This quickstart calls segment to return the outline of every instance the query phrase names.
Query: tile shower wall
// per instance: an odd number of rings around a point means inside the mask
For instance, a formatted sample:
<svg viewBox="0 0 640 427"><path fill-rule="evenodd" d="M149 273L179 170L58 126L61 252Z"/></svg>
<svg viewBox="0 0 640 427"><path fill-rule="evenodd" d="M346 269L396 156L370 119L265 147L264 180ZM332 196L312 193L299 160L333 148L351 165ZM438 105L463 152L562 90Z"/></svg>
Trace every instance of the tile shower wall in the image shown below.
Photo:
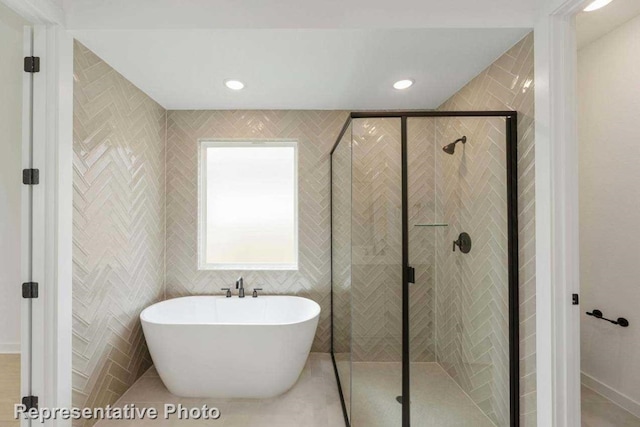
<svg viewBox="0 0 640 427"><path fill-rule="evenodd" d="M73 405L77 407L102 407L115 402L151 364L138 317L141 309L163 298L164 288L165 161L165 110L77 41L74 47L74 147L73 286ZM94 424L86 420L85 425Z"/></svg>
<svg viewBox="0 0 640 427"><path fill-rule="evenodd" d="M267 294L294 294L310 298L320 304L322 311L312 351L328 352L330 348L330 184L329 153L347 117L347 112L323 111L169 111L167 118L167 155L166 292L168 298L196 294L221 294L220 288L232 285L240 274L244 275L246 288L261 286ZM298 139L299 146L299 271L198 271L197 266L197 189L198 139L274 139L279 138Z"/></svg>
<svg viewBox="0 0 640 427"><path fill-rule="evenodd" d="M352 361L400 361L402 345L402 297L401 293L402 271L402 208L400 119L354 119L352 123L352 315Z"/></svg>
<svg viewBox="0 0 640 427"><path fill-rule="evenodd" d="M400 118L380 119L353 119L352 190L352 325L352 343L353 361L384 362L400 362L402 358L402 216L401 144ZM416 283L411 288L410 302L411 332L411 357L413 361L430 362L435 360L434 335L434 242L427 234L410 232L410 260L416 269ZM408 120L409 149L412 153L409 159L409 224L433 219L435 194L434 173L434 138L435 124L432 119L425 122L426 126L414 126L414 121Z"/></svg>
<svg viewBox="0 0 640 427"><path fill-rule="evenodd" d="M440 266L436 267L435 237L441 230L437 228L420 226L438 222L441 217L436 216L436 186L438 178L436 174L436 161L442 161L435 155L440 156L441 151L436 151L435 131L438 118L407 118L408 192L409 244L409 263L415 270L415 283L409 287L410 311L410 351L412 362L435 362L435 337L436 289L435 285L436 271Z"/></svg>
<svg viewBox="0 0 640 427"><path fill-rule="evenodd" d="M443 145L466 135L466 145L458 144L453 156L440 151L438 166L437 216L446 220L448 226L437 232L437 254L438 276L436 297L437 361L497 426L509 426L509 336L508 311L508 244L505 118L446 118L437 121L437 138ZM461 232L469 233L473 242L471 251L466 254L452 250L452 244Z"/></svg>
<svg viewBox="0 0 640 427"><path fill-rule="evenodd" d="M519 112L518 133L518 200L520 285L520 326L521 418L523 427L536 425L535 330L535 252L534 189L534 93L533 34L529 34L441 106L439 110L496 110L513 109ZM464 130L462 121L452 117L444 126L447 141ZM481 382L480 377L473 379L474 370L466 370L461 368L456 370L458 382L463 385ZM485 131L490 139L499 138L500 128L492 126ZM497 407L504 406L508 404L501 395L502 402L493 402L493 411L497 414L505 411ZM447 333L438 328L437 347L440 351L440 340L448 340ZM475 400L485 406L486 400L482 398L482 392L479 388ZM502 304L503 295L495 295L495 302ZM488 185L492 179L499 179L498 175L492 178L488 177ZM471 331L458 332L461 337ZM460 147L456 147L457 156ZM483 132L482 128L475 131Z"/></svg>
<svg viewBox="0 0 640 427"><path fill-rule="evenodd" d="M332 249L333 315L333 351L342 360L349 360L351 351L351 243L352 197L351 142L351 126L349 126L332 156L332 201L331 205L332 223ZM349 379L345 378L342 380L345 384Z"/></svg>

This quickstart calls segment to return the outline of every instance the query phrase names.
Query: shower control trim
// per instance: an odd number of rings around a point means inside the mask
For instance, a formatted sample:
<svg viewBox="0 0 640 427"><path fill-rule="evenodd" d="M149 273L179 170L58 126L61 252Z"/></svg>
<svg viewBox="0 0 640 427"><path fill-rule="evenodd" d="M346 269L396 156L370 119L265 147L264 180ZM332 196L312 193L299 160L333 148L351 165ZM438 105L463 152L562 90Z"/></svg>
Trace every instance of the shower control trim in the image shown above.
<svg viewBox="0 0 640 427"><path fill-rule="evenodd" d="M453 241L453 249L452 249L455 253L456 247L457 246L458 246L461 252L465 254L470 252L472 245L472 243L471 238L469 234L465 232L461 232L458 237L458 240Z"/></svg>

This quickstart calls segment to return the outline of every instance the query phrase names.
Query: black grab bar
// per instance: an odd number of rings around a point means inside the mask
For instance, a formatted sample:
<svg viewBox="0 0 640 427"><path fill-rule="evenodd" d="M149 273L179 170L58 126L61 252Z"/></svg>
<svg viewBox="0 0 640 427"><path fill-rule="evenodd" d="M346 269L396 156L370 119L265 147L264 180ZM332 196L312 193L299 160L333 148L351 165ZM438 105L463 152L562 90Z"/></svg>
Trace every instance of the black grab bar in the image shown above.
<svg viewBox="0 0 640 427"><path fill-rule="evenodd" d="M599 309L595 309L591 312L586 312L587 315L595 317L595 318L607 321L615 325L618 325L622 327L627 327L629 326L629 322L626 318L620 317L616 320L609 319L604 317L602 311L598 310Z"/></svg>

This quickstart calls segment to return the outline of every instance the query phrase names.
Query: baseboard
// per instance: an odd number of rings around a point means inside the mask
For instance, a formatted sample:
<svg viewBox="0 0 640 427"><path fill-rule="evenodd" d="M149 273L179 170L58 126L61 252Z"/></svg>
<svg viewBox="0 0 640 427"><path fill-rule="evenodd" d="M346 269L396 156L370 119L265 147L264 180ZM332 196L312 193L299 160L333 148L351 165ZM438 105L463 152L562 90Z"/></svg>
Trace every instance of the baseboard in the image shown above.
<svg viewBox="0 0 640 427"><path fill-rule="evenodd" d="M581 381L584 386L591 389L636 416L640 418L640 403L617 391L596 379L583 372L581 374Z"/></svg>
<svg viewBox="0 0 640 427"><path fill-rule="evenodd" d="M20 352L20 343L0 343L0 354L19 354Z"/></svg>

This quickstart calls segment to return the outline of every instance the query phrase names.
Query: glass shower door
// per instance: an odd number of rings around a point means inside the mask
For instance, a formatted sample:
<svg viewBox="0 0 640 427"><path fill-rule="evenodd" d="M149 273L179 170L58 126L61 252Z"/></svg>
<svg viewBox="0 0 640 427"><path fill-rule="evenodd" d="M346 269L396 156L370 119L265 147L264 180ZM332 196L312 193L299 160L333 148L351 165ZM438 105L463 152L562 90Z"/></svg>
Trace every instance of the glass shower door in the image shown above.
<svg viewBox="0 0 640 427"><path fill-rule="evenodd" d="M331 245L332 251L331 257L332 285L332 349L340 390L345 405L346 415L350 419L351 377L351 233L351 217L352 213L351 200L352 187L351 172L351 126L348 126L331 155L331 217L332 239Z"/></svg>
<svg viewBox="0 0 640 427"><path fill-rule="evenodd" d="M352 426L391 427L402 425L402 405L397 399L402 393L402 205L401 122L399 118L368 118L352 120L352 220L351 224L352 244L352 368L351 413Z"/></svg>
<svg viewBox="0 0 640 427"><path fill-rule="evenodd" d="M415 270L413 283L409 284L409 301L411 426L416 427L432 427L449 425L510 426L509 296L508 233L506 130L505 117L407 117L407 175L409 264Z"/></svg>

